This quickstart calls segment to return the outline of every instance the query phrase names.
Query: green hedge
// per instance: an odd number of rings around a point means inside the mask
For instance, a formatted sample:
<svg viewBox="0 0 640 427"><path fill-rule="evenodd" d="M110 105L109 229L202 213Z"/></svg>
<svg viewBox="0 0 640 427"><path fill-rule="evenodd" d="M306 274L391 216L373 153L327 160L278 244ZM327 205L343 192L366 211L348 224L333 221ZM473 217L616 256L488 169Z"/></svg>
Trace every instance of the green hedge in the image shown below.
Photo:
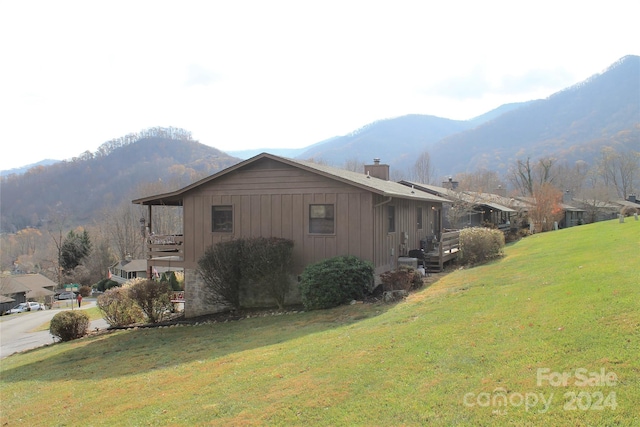
<svg viewBox="0 0 640 427"><path fill-rule="evenodd" d="M331 308L354 300L362 299L373 283L373 265L354 256L338 256L307 266L301 276L299 287L303 304L306 310Z"/></svg>

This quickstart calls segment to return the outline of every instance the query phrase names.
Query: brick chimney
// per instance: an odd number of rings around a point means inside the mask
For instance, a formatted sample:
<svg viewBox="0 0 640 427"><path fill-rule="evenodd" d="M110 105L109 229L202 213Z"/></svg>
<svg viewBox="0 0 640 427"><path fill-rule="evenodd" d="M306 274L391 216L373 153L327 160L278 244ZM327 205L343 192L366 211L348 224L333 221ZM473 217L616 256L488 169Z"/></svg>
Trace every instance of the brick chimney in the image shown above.
<svg viewBox="0 0 640 427"><path fill-rule="evenodd" d="M636 195L632 194L630 195L629 195L627 200L630 202L635 203L639 203L639 202L636 197Z"/></svg>
<svg viewBox="0 0 640 427"><path fill-rule="evenodd" d="M493 194L495 194L502 197L506 197L507 195L506 189L501 186L503 185L498 185L498 186L495 190L494 188Z"/></svg>
<svg viewBox="0 0 640 427"><path fill-rule="evenodd" d="M374 158L374 165L364 165L365 174L370 176L388 181L390 176L390 169L389 165L385 164L380 164L380 158Z"/></svg>
<svg viewBox="0 0 640 427"><path fill-rule="evenodd" d="M457 188L460 182L456 181L453 181L452 177L449 177L447 181L442 182L442 187L452 190L458 189Z"/></svg>

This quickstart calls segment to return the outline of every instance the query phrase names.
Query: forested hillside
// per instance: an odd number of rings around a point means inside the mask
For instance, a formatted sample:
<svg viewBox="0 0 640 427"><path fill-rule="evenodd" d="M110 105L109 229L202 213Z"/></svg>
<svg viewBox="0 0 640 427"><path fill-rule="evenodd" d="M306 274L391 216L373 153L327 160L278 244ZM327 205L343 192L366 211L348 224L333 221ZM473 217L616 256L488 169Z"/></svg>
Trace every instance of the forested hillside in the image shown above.
<svg viewBox="0 0 640 427"><path fill-rule="evenodd" d="M481 168L503 172L518 158L548 156L572 163L580 159L591 164L604 146L611 146L620 152L640 149L640 56L627 56L611 66L604 72L542 100L536 101L504 114L471 130L446 137L430 149L431 157L443 174L471 171Z"/></svg>
<svg viewBox="0 0 640 427"><path fill-rule="evenodd" d="M91 220L99 209L118 206L123 200L130 200L157 189L168 190L175 189L237 163L239 159L229 156L221 151L192 140L189 132L172 128L154 128L106 142L94 153L86 152L75 158L48 166L38 166L21 175L14 174L2 178L1 202L2 206L1 223L3 232L11 232L31 226L38 227L54 214L63 213L72 223L82 224Z"/></svg>
<svg viewBox="0 0 640 427"><path fill-rule="evenodd" d="M452 120L439 117L423 115L407 115L400 117L378 121L367 125L345 136L334 138L323 144L317 144L300 154L297 158L304 159L313 159L337 166L343 165L348 161L356 161L362 163L369 163L374 158L380 158L386 163L392 165L394 169L405 169L411 167L418 156L432 145L444 137L468 129L473 125L469 122Z"/></svg>
<svg viewBox="0 0 640 427"><path fill-rule="evenodd" d="M610 146L620 153L640 148L640 56L626 56L603 72L547 98L504 105L467 121L456 121L432 116L410 115L374 122L346 136L338 137L323 144L318 144L300 154L297 158L321 161L337 166L369 162L376 157L389 164L396 175L407 176L415 161L423 153L429 153L435 174L440 177L484 169L503 174L519 159L527 158L554 157L558 162L571 164L578 160L594 165L603 147Z"/></svg>

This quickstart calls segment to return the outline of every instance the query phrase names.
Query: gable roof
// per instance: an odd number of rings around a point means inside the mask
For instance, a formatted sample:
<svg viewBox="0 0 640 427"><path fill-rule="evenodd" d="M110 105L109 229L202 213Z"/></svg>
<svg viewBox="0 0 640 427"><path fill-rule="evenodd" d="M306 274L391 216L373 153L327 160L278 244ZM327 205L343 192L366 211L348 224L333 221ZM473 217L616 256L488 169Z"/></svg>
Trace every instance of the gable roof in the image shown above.
<svg viewBox="0 0 640 427"><path fill-rule="evenodd" d="M31 289L24 284L17 280L15 275L7 275L1 277L0 291L3 295L7 295L19 293L25 293L30 291Z"/></svg>
<svg viewBox="0 0 640 427"><path fill-rule="evenodd" d="M2 276L2 281L1 292L4 294L9 294L25 292L28 298L33 298L41 296L54 295L53 289L57 286L57 284L41 274L17 274L15 275Z"/></svg>
<svg viewBox="0 0 640 427"><path fill-rule="evenodd" d="M41 274L18 274L16 275L9 276L11 279L20 283L31 290L35 290L41 288L50 288L54 289L57 285L57 284L45 276Z"/></svg>
<svg viewBox="0 0 640 427"><path fill-rule="evenodd" d="M127 272L131 272L146 271L147 267L147 259L133 259L130 261L122 260L117 262L113 264L110 268L117 268Z"/></svg>
<svg viewBox="0 0 640 427"><path fill-rule="evenodd" d="M382 196L442 203L451 201L445 198L398 183L384 180L360 173L354 172L316 163L282 157L267 153L262 153L178 190L162 194L133 200L132 203L147 205L169 205L180 206L185 194L195 188L213 181L232 172L264 159L269 159L354 186Z"/></svg>
<svg viewBox="0 0 640 427"><path fill-rule="evenodd" d="M456 191L445 188L427 184L423 184L404 180L399 182L401 183L430 193L434 193L440 196L445 196L451 199L459 199L464 202L476 205L484 205L500 211L513 213L515 210L498 202L497 198L501 197L499 196L488 193L483 193L468 191Z"/></svg>

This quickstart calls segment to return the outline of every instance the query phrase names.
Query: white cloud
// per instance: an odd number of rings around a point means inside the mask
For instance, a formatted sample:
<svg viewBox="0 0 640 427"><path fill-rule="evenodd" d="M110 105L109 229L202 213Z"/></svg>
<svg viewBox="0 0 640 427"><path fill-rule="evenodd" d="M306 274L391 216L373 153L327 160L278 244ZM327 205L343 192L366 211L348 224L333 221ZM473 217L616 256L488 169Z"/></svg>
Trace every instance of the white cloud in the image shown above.
<svg viewBox="0 0 640 427"><path fill-rule="evenodd" d="M153 126L176 126L190 130L199 141L226 150L260 147L304 146L335 135L345 134L375 120L413 113L463 119L473 117L505 103L544 97L597 73L624 55L638 54L634 0L607 3L563 2L462 1L442 2L406 1L326 1L313 3L294 1L181 1L102 2L62 1L0 2L0 31L3 65L0 69L0 111L3 139L0 169L19 166L46 158L68 158L96 148L106 140Z"/></svg>

